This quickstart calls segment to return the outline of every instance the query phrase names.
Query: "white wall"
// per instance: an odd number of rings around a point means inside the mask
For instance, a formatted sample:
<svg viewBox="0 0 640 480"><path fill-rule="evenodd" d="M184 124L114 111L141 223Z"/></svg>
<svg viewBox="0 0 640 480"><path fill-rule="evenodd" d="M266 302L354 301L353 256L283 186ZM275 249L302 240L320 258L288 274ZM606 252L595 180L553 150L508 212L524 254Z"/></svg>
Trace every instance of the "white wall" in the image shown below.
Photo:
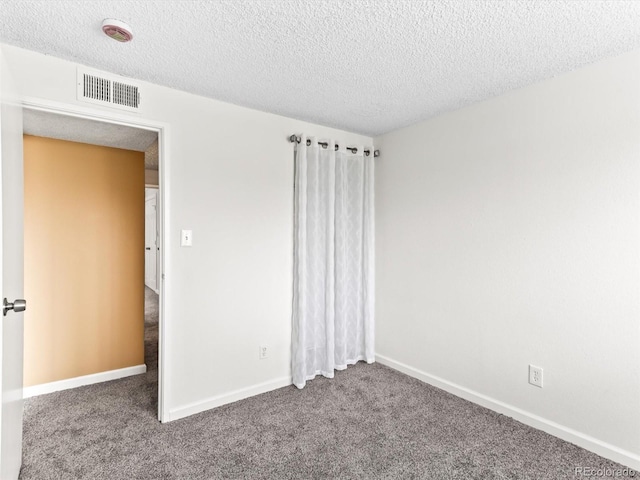
<svg viewBox="0 0 640 480"><path fill-rule="evenodd" d="M377 138L375 147L383 150L376 171L377 233L377 351L380 360L450 390L639 468L640 456L640 51L615 58ZM529 363L544 367L544 389L527 384Z"/></svg>
<svg viewBox="0 0 640 480"><path fill-rule="evenodd" d="M164 122L168 125L169 147L166 157L167 184L162 192L170 198L167 205L169 237L167 275L167 352L170 360L166 367L170 388L165 398L169 418L176 418L246 396L290 383L291 289L292 278L293 146L287 140L290 134L302 132L351 144L371 144L370 138L216 101L142 82L142 113L122 114L134 119ZM26 96L112 113L113 109L89 106L76 101L76 64L9 46L2 45L2 49ZM179 229L193 229L193 248L179 248ZM258 360L258 348L263 342L270 347L269 359Z"/></svg>

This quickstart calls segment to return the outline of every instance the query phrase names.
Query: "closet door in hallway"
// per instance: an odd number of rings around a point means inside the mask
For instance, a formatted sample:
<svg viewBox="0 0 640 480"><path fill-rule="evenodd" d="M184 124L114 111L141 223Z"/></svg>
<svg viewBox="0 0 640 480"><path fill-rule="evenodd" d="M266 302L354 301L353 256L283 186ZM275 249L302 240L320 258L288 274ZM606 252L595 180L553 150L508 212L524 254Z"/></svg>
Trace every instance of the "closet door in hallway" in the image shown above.
<svg viewBox="0 0 640 480"><path fill-rule="evenodd" d="M157 268L157 255L158 251L157 240L157 190L153 189L146 189L145 202L145 285L158 293Z"/></svg>

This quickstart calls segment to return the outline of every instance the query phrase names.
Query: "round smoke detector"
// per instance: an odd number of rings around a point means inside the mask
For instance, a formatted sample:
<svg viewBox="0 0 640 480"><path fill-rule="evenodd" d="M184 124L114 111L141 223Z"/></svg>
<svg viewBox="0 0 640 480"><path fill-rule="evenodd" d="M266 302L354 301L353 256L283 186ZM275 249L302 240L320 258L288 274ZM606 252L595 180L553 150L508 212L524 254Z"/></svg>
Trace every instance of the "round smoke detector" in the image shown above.
<svg viewBox="0 0 640 480"><path fill-rule="evenodd" d="M105 34L111 38L120 42L129 42L133 37L131 27L124 22L114 19L105 19L102 24L102 29Z"/></svg>

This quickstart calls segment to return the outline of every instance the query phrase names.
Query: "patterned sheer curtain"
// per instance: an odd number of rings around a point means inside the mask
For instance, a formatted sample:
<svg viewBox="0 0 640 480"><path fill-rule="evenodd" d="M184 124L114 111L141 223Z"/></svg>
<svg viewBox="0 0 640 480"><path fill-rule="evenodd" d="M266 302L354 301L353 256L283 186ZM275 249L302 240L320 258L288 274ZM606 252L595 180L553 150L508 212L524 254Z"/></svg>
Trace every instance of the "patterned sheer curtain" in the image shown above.
<svg viewBox="0 0 640 480"><path fill-rule="evenodd" d="M354 153L342 147L336 152L334 142L329 140L325 149L314 137L307 139L303 134L296 148L295 168L294 279L292 358L293 384L302 389L307 381L319 374L332 379L335 372L359 361L374 363L374 157L364 155L362 146Z"/></svg>

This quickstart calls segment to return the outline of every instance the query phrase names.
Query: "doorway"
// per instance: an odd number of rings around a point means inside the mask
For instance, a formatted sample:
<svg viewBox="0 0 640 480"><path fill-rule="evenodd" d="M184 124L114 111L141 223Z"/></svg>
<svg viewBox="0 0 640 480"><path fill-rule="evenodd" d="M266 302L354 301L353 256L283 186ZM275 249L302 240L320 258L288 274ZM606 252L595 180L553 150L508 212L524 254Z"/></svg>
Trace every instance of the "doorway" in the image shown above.
<svg viewBox="0 0 640 480"><path fill-rule="evenodd" d="M145 363L150 372L157 371L158 361L158 334L159 306L159 287L160 283L158 263L159 244L158 215L157 201L159 192L158 186L154 184L153 175L151 169L146 177L145 194L145 254L144 323L144 341ZM145 154L145 167L153 166L154 147L152 146Z"/></svg>
<svg viewBox="0 0 640 480"><path fill-rule="evenodd" d="M155 319L155 345L149 345L145 337L145 350L145 362L147 368L156 368L154 396L156 400L158 420L163 421L162 406L162 361L158 362L159 340L162 336L162 301L163 293L161 272L163 263L162 234L163 217L162 198L158 173L162 162L160 156L163 127L151 127L147 125L138 125L98 114L78 113L40 105L24 105L24 133L38 136L88 144L141 151L146 150L150 144L155 142L157 154L155 176L157 182L154 186L156 232L154 236L155 258L150 269L155 271L155 283L153 291L155 298L155 306L153 315ZM145 179L145 185L140 192L140 201L145 202L147 196L144 187L148 186ZM144 283L146 275L140 281L141 292L145 289ZM146 323L147 315L139 321Z"/></svg>

